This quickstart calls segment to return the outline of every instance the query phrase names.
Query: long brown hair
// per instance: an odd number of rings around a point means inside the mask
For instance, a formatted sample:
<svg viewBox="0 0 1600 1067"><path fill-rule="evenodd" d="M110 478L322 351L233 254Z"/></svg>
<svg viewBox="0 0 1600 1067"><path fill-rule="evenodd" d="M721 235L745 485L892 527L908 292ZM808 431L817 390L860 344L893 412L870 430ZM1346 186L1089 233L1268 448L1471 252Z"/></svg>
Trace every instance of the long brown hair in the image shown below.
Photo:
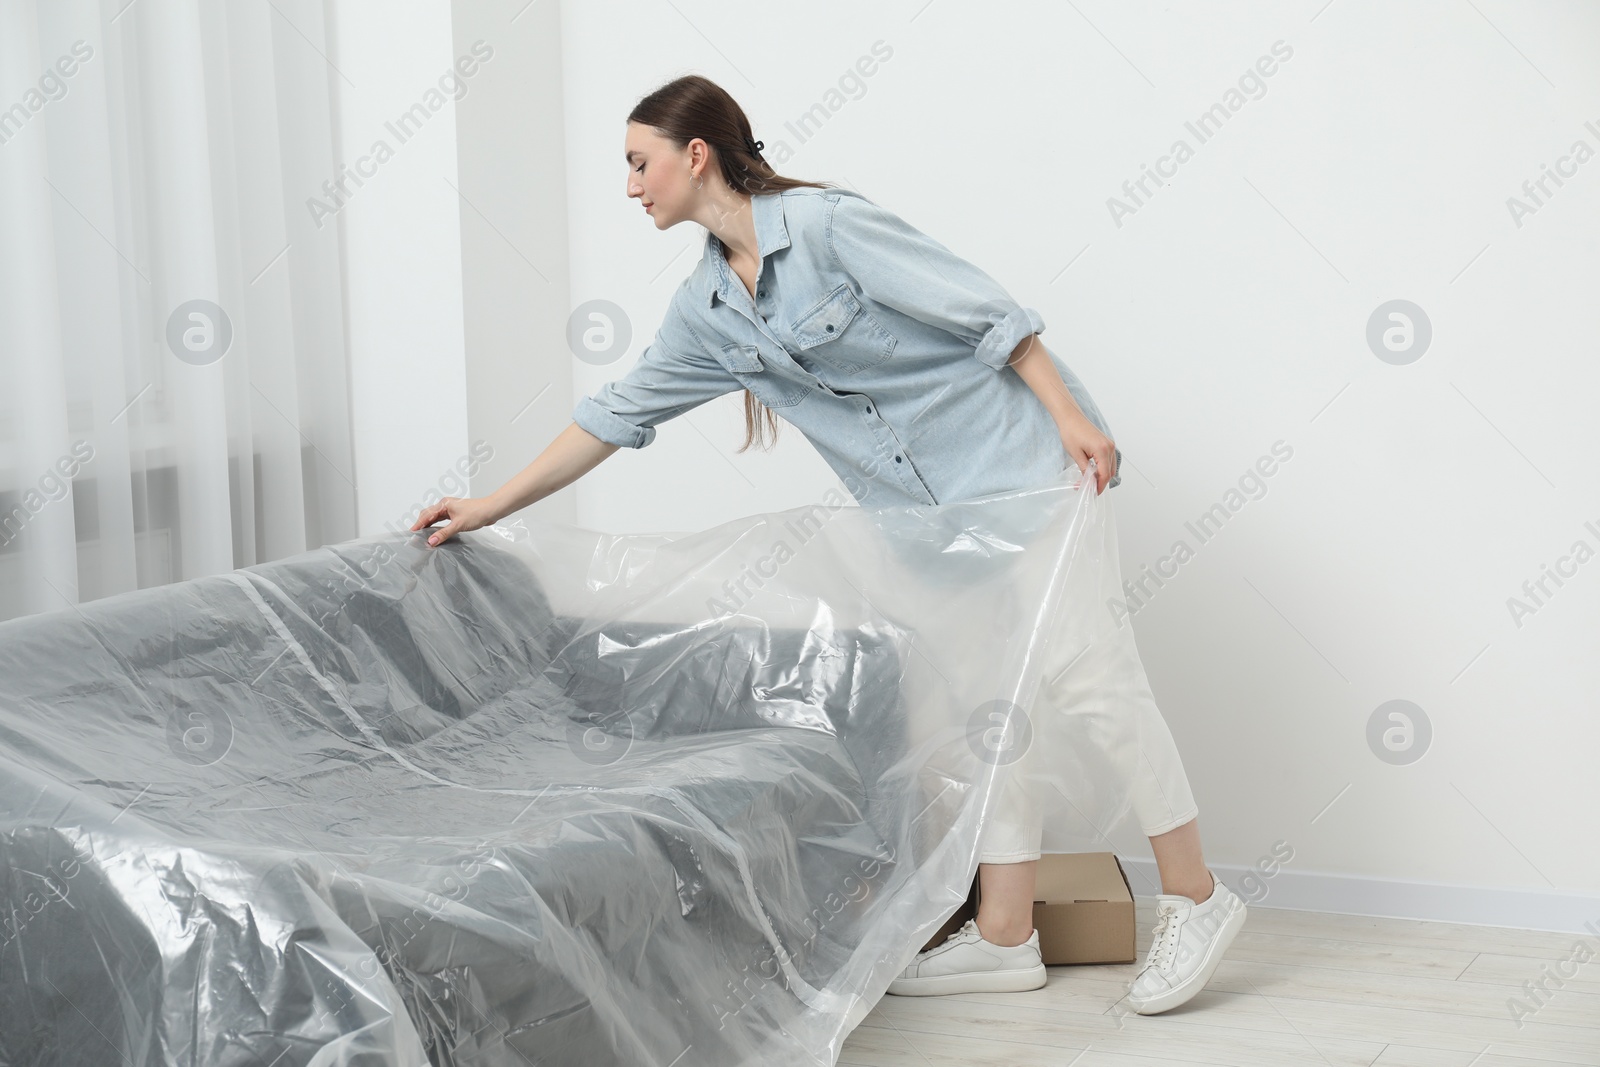
<svg viewBox="0 0 1600 1067"><path fill-rule="evenodd" d="M747 139L753 140L752 128L744 111L728 92L711 80L699 75L688 75L671 80L642 98L629 113L627 121L648 125L682 151L694 137L703 139L712 149L722 177L731 189L751 196L802 187L829 188L833 183L796 179L779 175L766 160L750 151ZM744 395L745 441L738 451L743 452L755 441L764 449L768 448L765 430L770 428L775 445L778 429L776 414L746 389Z"/></svg>

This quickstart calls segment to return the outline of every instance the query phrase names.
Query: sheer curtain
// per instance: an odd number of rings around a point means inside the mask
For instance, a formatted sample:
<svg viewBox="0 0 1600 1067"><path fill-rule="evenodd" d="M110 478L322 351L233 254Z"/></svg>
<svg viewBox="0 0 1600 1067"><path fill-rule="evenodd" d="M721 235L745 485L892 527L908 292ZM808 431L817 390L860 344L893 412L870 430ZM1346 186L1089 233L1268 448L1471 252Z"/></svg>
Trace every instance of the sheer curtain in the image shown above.
<svg viewBox="0 0 1600 1067"><path fill-rule="evenodd" d="M118 592L229 570L356 536L356 507L342 304L333 82L323 0L0 0L0 619L65 607Z"/></svg>

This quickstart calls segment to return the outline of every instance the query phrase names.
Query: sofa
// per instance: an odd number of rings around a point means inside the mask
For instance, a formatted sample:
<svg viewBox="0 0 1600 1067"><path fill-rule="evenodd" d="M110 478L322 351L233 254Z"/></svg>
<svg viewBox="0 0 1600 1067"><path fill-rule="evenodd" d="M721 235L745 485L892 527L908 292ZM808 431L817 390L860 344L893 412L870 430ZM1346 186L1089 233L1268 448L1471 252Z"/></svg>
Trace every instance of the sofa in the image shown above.
<svg viewBox="0 0 1600 1067"><path fill-rule="evenodd" d="M683 621L611 618L601 610L557 610L528 554L481 530L431 549L418 533L371 536L237 571L119 595L0 626L0 1064L90 1065L661 1065L832 1062L846 1024L870 1005L836 995L848 968L884 983L908 951L961 900L956 877L947 898L901 894L926 857L907 855L916 798L896 785L906 754L903 636L892 625L776 626L743 611ZM884 938L862 971L866 928Z"/></svg>

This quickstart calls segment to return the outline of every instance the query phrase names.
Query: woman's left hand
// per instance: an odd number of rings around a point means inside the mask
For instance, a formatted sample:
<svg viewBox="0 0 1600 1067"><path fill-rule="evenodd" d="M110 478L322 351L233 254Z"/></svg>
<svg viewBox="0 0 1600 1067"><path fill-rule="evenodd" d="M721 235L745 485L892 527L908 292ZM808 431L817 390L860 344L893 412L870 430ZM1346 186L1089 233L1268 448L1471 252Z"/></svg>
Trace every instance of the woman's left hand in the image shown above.
<svg viewBox="0 0 1600 1067"><path fill-rule="evenodd" d="M1059 427L1062 443L1068 455L1082 473L1086 473L1091 456L1096 462L1096 493L1103 492L1110 479L1115 476L1116 455L1114 442L1080 412L1075 412L1062 417Z"/></svg>

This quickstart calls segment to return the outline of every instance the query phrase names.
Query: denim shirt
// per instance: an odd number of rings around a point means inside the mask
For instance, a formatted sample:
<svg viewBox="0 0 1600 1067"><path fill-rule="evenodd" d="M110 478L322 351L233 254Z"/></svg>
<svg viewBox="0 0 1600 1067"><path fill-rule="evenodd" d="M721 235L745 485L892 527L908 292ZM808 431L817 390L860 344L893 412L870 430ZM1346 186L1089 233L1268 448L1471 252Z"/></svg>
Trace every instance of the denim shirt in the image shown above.
<svg viewBox="0 0 1600 1067"><path fill-rule="evenodd" d="M717 397L743 388L803 433L862 506L945 503L1052 484L1077 467L1067 454L1055 421L1021 376L1005 364L1021 340L1046 328L1037 310L1019 306L992 277L893 214L850 189L806 187L751 197L759 260L754 297L727 262L719 239L708 230L703 257L676 291L655 338L628 373L577 402L572 418L588 432L607 443L639 449L654 440L657 425ZM1110 438L1111 430L1082 382L1054 352L1049 355L1084 415ZM1109 488L1120 484L1121 449Z"/></svg>

